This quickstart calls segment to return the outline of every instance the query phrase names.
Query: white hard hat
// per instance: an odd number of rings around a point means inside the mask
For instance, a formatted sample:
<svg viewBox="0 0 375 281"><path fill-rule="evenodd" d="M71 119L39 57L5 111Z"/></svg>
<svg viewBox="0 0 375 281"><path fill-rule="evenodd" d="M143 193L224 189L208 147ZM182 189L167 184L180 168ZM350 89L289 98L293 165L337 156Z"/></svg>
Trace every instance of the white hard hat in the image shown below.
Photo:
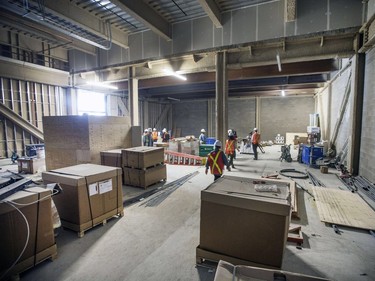
<svg viewBox="0 0 375 281"><path fill-rule="evenodd" d="M165 132L167 131L165 127L162 131Z"/></svg>
<svg viewBox="0 0 375 281"><path fill-rule="evenodd" d="M153 131L156 131L156 128L153 128Z"/></svg>
<svg viewBox="0 0 375 281"><path fill-rule="evenodd" d="M222 144L220 140L216 140L214 144L214 146L221 147L222 147Z"/></svg>
<svg viewBox="0 0 375 281"><path fill-rule="evenodd" d="M229 136L234 136L234 134L232 132L227 135Z"/></svg>
<svg viewBox="0 0 375 281"><path fill-rule="evenodd" d="M228 131L228 135L230 134L234 134L233 133L232 129L229 129Z"/></svg>
<svg viewBox="0 0 375 281"><path fill-rule="evenodd" d="M148 134L148 129L145 129L144 132L146 133L147 132Z"/></svg>
<svg viewBox="0 0 375 281"><path fill-rule="evenodd" d="M205 129L201 129L201 132L204 133L206 132Z"/></svg>
<svg viewBox="0 0 375 281"><path fill-rule="evenodd" d="M253 131L257 131L259 129L255 128L254 127Z"/></svg>

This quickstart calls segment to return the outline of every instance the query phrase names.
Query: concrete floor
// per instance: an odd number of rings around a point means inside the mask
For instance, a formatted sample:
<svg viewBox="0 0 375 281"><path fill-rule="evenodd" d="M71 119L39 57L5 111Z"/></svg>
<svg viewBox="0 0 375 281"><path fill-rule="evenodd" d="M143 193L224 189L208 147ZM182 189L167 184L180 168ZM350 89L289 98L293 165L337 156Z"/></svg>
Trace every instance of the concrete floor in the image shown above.
<svg viewBox="0 0 375 281"><path fill-rule="evenodd" d="M58 250L58 257L54 262L46 261L20 275L21 279L27 281L38 280L122 280L127 281L150 280L162 281L173 280L213 280L216 267L209 263L207 267L196 266L195 250L199 243L200 199L200 192L213 181L213 176L204 174L204 167L167 165L167 184L193 172L200 172L172 193L159 206L149 207L141 205L144 200L133 202L130 198L140 198L145 190L124 186L125 216L121 218L112 218L105 226L98 226L86 232L83 238L78 238L76 232L61 229L56 239ZM293 243L288 243L285 251L282 268L284 270L337 280L375 280L375 238L366 230L338 226L343 233L337 235L331 226L320 221L314 199L307 193L299 189L298 209L300 219L291 221L301 225L304 238L302 248ZM285 168L293 168L303 171L307 168L330 188L345 188L334 174L339 172L331 168L328 174L321 174L319 170L310 168L296 162L288 163L279 161L280 147L276 145L271 147L265 147L265 154L259 154L259 161L254 161L252 155L240 154L235 161L236 168L226 174L244 177L259 177L263 174L270 174ZM295 180L306 188L309 180ZM297 150L292 150L292 156L296 159ZM161 183L147 190L153 190L164 183Z"/></svg>

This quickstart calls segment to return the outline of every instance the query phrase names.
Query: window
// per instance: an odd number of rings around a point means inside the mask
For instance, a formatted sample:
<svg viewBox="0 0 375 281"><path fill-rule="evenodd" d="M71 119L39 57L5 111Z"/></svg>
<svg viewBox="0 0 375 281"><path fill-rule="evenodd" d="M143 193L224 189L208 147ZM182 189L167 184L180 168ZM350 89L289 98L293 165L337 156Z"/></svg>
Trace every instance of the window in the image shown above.
<svg viewBox="0 0 375 281"><path fill-rule="evenodd" d="M95 115L105 116L106 114L106 103L105 94L101 93L86 91L82 90L78 90L77 95L77 102L78 114L80 115L84 114Z"/></svg>

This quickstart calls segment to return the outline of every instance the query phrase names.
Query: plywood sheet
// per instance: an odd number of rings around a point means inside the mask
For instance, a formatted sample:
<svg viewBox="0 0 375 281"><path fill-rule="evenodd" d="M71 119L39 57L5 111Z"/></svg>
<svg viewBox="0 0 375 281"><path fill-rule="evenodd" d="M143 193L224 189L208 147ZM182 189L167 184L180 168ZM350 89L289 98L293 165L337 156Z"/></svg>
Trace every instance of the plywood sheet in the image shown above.
<svg viewBox="0 0 375 281"><path fill-rule="evenodd" d="M353 227L364 229L375 229L375 211L357 194L344 190L340 190L329 188L313 187L313 191L319 214L321 221L339 225L343 225Z"/></svg>

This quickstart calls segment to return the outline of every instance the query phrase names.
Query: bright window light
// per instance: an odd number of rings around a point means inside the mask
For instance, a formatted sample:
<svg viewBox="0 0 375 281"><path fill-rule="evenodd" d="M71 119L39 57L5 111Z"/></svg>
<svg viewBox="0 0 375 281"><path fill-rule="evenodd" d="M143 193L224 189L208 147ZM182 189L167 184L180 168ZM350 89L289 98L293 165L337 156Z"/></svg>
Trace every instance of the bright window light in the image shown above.
<svg viewBox="0 0 375 281"><path fill-rule="evenodd" d="M282 90L281 93L282 96L285 96L285 90Z"/></svg>
<svg viewBox="0 0 375 281"><path fill-rule="evenodd" d="M164 68L164 72L169 75L174 76L182 80L186 81L187 79L186 77L175 72L171 70L165 69Z"/></svg>
<svg viewBox="0 0 375 281"><path fill-rule="evenodd" d="M78 114L81 115L85 114L105 116L106 114L106 103L105 94L81 90L78 90L77 95L77 102Z"/></svg>

